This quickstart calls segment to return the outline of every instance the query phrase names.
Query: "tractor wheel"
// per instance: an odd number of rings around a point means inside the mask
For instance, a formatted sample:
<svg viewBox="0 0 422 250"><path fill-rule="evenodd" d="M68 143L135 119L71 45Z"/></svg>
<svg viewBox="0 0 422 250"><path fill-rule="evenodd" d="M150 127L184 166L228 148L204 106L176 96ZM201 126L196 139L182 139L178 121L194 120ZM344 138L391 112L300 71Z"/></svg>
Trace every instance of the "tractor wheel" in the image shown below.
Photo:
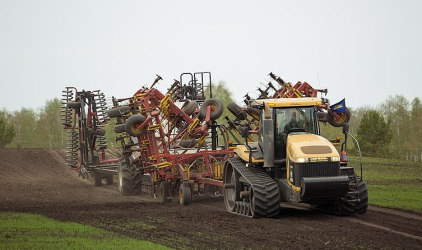
<svg viewBox="0 0 422 250"><path fill-rule="evenodd" d="M146 133L147 129L147 126L145 126L142 130L138 129L139 124L140 125L146 120L145 116L138 114L130 116L127 120L126 119L125 128L126 132L131 136L136 137L140 136Z"/></svg>
<svg viewBox="0 0 422 250"><path fill-rule="evenodd" d="M234 102L230 102L227 106L228 110L239 120L245 120L247 117L245 113L246 112L243 112L242 108L235 103Z"/></svg>
<svg viewBox="0 0 422 250"><path fill-rule="evenodd" d="M78 101L71 101L67 102L67 107L73 109L77 109L81 107L81 103Z"/></svg>
<svg viewBox="0 0 422 250"><path fill-rule="evenodd" d="M248 107L246 112L252 117L256 120L260 120L260 114L259 110L256 110L258 109Z"/></svg>
<svg viewBox="0 0 422 250"><path fill-rule="evenodd" d="M179 191L179 200L180 204L184 205L188 205L191 203L192 199L191 189L189 184L183 184L183 182L180 186Z"/></svg>
<svg viewBox="0 0 422 250"><path fill-rule="evenodd" d="M350 119L351 115L351 113L349 109L347 107L346 110L344 113L337 114L339 115L339 118L336 118L332 113L328 112L326 116L326 120L333 126L336 127L340 127L344 124L342 123L348 123Z"/></svg>
<svg viewBox="0 0 422 250"><path fill-rule="evenodd" d="M210 106L211 108L210 120L213 121L217 120L222 114L224 110L224 108L222 102L218 99L214 98L210 98L205 100L200 109L199 115L199 119L201 120L205 119L205 118L207 114L207 107Z"/></svg>
<svg viewBox="0 0 422 250"><path fill-rule="evenodd" d="M171 201L170 190L170 186L168 181L162 181L160 184L160 192L161 200L164 204L164 202L169 202Z"/></svg>
<svg viewBox="0 0 422 250"><path fill-rule="evenodd" d="M97 128L96 133L97 131L97 135L104 136L106 133L106 129L102 128Z"/></svg>
<svg viewBox="0 0 422 250"><path fill-rule="evenodd" d="M114 131L115 133L119 133L126 132L125 125L126 124L118 124L114 126Z"/></svg>
<svg viewBox="0 0 422 250"><path fill-rule="evenodd" d="M121 158L120 163L118 170L118 187L119 191L122 195L127 196L131 195L133 192L132 180L131 169L129 169L125 160Z"/></svg>
<svg viewBox="0 0 422 250"><path fill-rule="evenodd" d="M108 185L112 185L113 183L113 174L107 174L106 177L106 184Z"/></svg>
<svg viewBox="0 0 422 250"><path fill-rule="evenodd" d="M198 103L195 101L190 101L181 109L189 116L191 116L198 107Z"/></svg>
<svg viewBox="0 0 422 250"><path fill-rule="evenodd" d="M101 186L102 184L102 177L101 173L93 173L93 182L94 186Z"/></svg>
<svg viewBox="0 0 422 250"><path fill-rule="evenodd" d="M119 107L114 107L109 110L108 111L107 113L110 118L121 117L126 113L129 112L130 108L127 106L117 106Z"/></svg>

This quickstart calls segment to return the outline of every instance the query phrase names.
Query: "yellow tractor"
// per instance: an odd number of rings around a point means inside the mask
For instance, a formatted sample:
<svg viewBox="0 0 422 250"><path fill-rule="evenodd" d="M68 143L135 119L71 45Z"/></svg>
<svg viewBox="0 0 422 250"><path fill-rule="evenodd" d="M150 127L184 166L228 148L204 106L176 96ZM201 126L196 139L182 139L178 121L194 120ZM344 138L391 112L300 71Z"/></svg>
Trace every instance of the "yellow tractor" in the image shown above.
<svg viewBox="0 0 422 250"><path fill-rule="evenodd" d="M250 106L260 111L260 117L258 139L255 143L245 139L245 144L237 145L234 156L225 163L223 178L224 201L226 208L229 212L255 218L264 217L274 217L279 215L281 202L310 204L313 208L343 215L348 215L352 213L365 213L367 209L368 197L366 185L360 176L356 174L353 167L348 167L346 162L341 160L340 154L331 142L320 135L319 123L327 114L322 111L322 107L327 107L326 99L313 97L262 99L253 101ZM249 138L249 128L244 127L241 132L243 138ZM347 141L348 129L347 123L342 127Z"/></svg>

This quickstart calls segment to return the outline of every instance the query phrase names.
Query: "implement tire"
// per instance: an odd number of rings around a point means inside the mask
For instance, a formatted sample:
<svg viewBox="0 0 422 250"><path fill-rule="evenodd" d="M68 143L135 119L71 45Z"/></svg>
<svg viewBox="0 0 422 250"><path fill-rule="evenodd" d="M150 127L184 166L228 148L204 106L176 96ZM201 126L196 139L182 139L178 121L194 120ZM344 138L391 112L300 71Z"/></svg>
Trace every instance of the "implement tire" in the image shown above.
<svg viewBox="0 0 422 250"><path fill-rule="evenodd" d="M235 103L234 102L230 102L227 106L227 109L239 120L245 120L247 117L246 113L242 110L242 108Z"/></svg>
<svg viewBox="0 0 422 250"><path fill-rule="evenodd" d="M199 119L202 120L206 118L207 112L207 107L210 106L211 108L210 120L213 121L217 120L222 114L224 110L224 108L222 102L218 99L214 98L210 98L205 100L200 109L199 115Z"/></svg>
<svg viewBox="0 0 422 250"><path fill-rule="evenodd" d="M188 103L181 109L189 116L191 116L195 111L198 107L199 106L197 102L195 101L188 101Z"/></svg>
<svg viewBox="0 0 422 250"><path fill-rule="evenodd" d="M130 111L130 108L127 106L116 106L118 107L114 107L107 111L108 116L111 118L122 117L122 116Z"/></svg>
<svg viewBox="0 0 422 250"><path fill-rule="evenodd" d="M328 112L326 116L326 119L330 124L331 125L335 127L342 127L343 123L348 123L350 119L351 115L351 114L350 110L346 107L346 111L343 113L337 114L341 117L337 118L335 118L335 117L332 113Z"/></svg>
<svg viewBox="0 0 422 250"><path fill-rule="evenodd" d="M138 114L130 116L126 121L125 126L125 128L126 132L131 136L136 137L140 136L146 133L148 126L143 127L145 128L139 129L138 130L138 126L142 124L146 119L146 117L142 115Z"/></svg>
<svg viewBox="0 0 422 250"><path fill-rule="evenodd" d="M119 191L122 195L127 196L131 195L133 192L131 169L129 169L127 164L125 160L121 158L118 170L118 187Z"/></svg>

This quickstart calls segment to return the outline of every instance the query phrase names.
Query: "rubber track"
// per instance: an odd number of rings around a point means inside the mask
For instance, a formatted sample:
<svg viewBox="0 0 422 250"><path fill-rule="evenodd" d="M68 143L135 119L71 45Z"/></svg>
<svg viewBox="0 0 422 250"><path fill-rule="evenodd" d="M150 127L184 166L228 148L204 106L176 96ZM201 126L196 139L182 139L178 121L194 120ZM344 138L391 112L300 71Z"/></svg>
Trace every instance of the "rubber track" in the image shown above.
<svg viewBox="0 0 422 250"><path fill-rule="evenodd" d="M248 202L240 201L236 201L235 206L234 213L245 216L257 218L262 217L274 217L278 215L280 209L279 192L279 188L275 181L261 168L250 167L246 167L245 163L238 158L234 158L229 160L235 170L243 176L253 189L253 193L255 197L255 211L253 216L251 210L250 204Z"/></svg>

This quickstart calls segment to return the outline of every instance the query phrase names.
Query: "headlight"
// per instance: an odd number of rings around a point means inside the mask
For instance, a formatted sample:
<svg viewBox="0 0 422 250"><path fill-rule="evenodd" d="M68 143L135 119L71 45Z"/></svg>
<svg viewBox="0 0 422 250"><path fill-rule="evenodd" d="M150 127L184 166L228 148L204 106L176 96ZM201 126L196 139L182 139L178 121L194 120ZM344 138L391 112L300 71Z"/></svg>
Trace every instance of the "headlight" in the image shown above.
<svg viewBox="0 0 422 250"><path fill-rule="evenodd" d="M309 162L309 158L297 158L296 161L298 163L304 163Z"/></svg>
<svg viewBox="0 0 422 250"><path fill-rule="evenodd" d="M340 157L331 157L331 161L334 162L340 161Z"/></svg>

